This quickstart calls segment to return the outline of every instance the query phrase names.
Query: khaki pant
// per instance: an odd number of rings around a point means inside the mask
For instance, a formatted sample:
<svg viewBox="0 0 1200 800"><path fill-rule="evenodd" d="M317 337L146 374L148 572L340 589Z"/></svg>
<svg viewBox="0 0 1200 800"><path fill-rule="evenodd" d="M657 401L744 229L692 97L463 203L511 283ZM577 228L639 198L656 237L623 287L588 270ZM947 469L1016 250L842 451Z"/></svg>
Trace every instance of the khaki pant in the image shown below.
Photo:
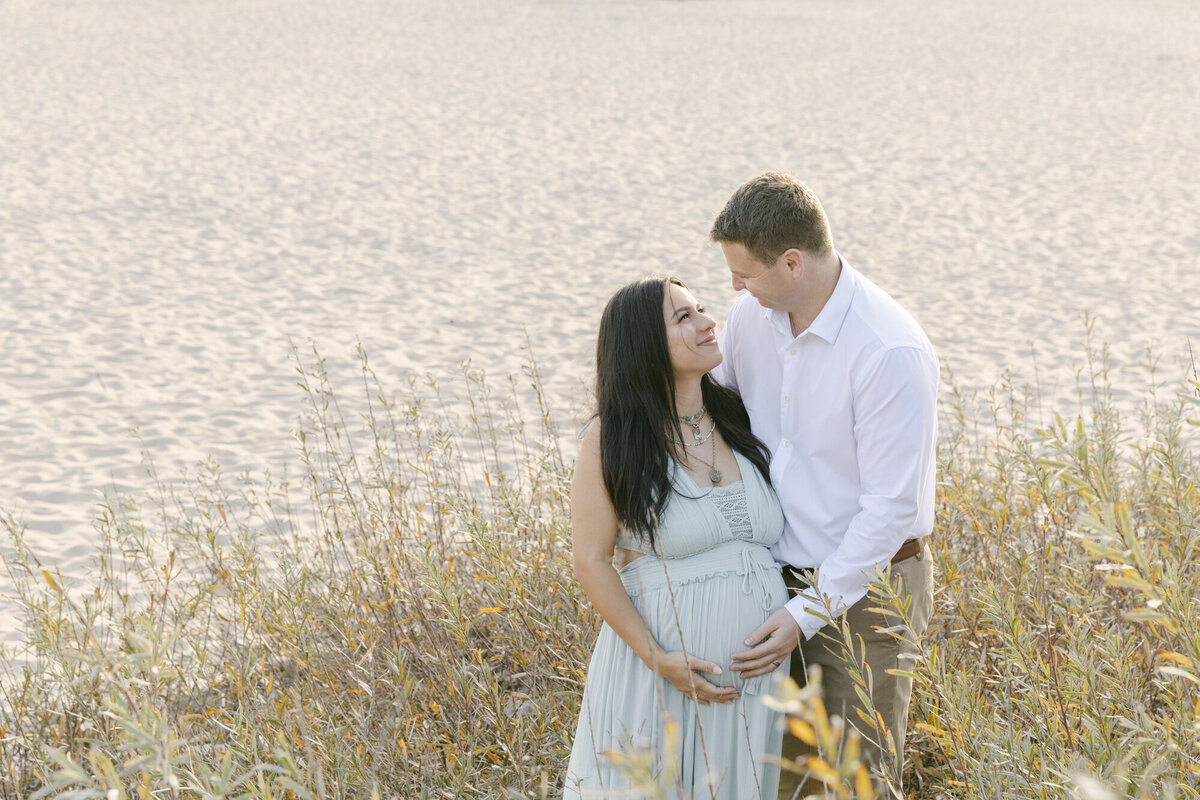
<svg viewBox="0 0 1200 800"><path fill-rule="evenodd" d="M870 665L874 689L872 699L877 711L882 715L899 756L889 777L898 790L903 769L903 753L912 683L911 679L887 674L889 669L914 670L917 645L907 636L902 640L878 630L899 625L899 619L868 610L881 604L869 595L850 607L844 616L853 638L856 659L861 659L864 649L866 663ZM887 761L881 752L879 734L870 728L854 710L863 707L845 663L845 647L840 631L829 624L810 639L804 641L791 660L791 676L801 687L807 682L807 668L817 663L821 667L823 700L829 716L839 715L857 728L862 735L862 760L875 772ZM909 612L911 625L918 635L925 634L932 611L932 569L930 551L926 542L920 554L890 566L889 578L894 586L898 580L900 596L913 595ZM812 792L821 797L819 781L811 780L802 786L804 775L784 770L778 798L801 798ZM790 762L811 754L811 748L789 734L785 734L782 757ZM792 592L808 588L806 579L785 568L785 581ZM827 760L836 757L826 753Z"/></svg>

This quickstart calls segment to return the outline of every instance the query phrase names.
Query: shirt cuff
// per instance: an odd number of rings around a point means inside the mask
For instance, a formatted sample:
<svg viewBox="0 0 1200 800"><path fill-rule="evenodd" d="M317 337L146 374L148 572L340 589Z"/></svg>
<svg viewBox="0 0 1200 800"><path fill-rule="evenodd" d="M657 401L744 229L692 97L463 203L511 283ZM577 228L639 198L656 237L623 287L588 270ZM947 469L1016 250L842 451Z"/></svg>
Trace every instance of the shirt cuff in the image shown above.
<svg viewBox="0 0 1200 800"><path fill-rule="evenodd" d="M823 627L827 624L825 620L815 614L816 605L814 598L799 594L784 605L799 627L802 634L806 640L811 638Z"/></svg>

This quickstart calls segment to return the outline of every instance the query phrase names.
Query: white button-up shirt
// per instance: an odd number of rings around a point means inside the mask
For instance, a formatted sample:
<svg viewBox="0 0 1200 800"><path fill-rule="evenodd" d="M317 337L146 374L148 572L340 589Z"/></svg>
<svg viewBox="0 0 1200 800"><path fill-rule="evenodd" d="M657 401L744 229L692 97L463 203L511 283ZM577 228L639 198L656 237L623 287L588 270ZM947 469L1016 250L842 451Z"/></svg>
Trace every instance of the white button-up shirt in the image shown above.
<svg viewBox="0 0 1200 800"><path fill-rule="evenodd" d="M772 552L777 560L799 568L818 567L816 586L836 615L865 596L867 585L907 539L928 535L934 523L936 404L939 369L934 348L915 320L893 299L841 259L842 270L834 292L812 324L798 336L792 336L788 313L764 309L749 294L736 301L719 339L724 361L712 374L717 381L738 391L746 404L754 433L771 451L770 473L785 514L785 531ZM825 601L802 593L786 605L807 638L824 626Z"/></svg>

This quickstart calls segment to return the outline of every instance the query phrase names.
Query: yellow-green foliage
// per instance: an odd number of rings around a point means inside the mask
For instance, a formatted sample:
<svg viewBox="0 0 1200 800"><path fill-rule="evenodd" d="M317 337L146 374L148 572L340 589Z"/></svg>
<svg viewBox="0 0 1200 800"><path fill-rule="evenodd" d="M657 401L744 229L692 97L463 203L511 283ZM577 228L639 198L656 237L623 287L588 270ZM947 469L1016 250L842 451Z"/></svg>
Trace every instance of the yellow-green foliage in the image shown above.
<svg viewBox="0 0 1200 800"><path fill-rule="evenodd" d="M380 388L363 361L368 407L347 426L320 362L298 370L309 413L299 439L308 469L304 510L288 506L289 493L271 481L228 480L211 464L184 487L163 483L153 501L111 500L96 524L99 548L92 580L74 589L41 565L12 518L5 564L24 611L28 645L0 684L0 797L156 797L335 798L554 797L570 744L588 654L599 622L571 576L567 494L570 469L532 368L499 397L470 369L451 393L432 382L412 383L394 397ZM1143 433L1127 440L1106 393L1101 365L1091 370L1095 388L1084 415L1029 422L1015 393L1001 387L986 425L952 392L944 404L936 556L939 588L926 659L917 665L906 784L915 798L1198 797L1200 755L1200 464L1186 418L1200 416L1197 384L1149 398ZM852 758L811 764L839 796L874 796ZM813 693L793 692L780 700L797 716L792 729L816 737L830 725Z"/></svg>
<svg viewBox="0 0 1200 800"><path fill-rule="evenodd" d="M1200 417L1200 383L1193 381L1161 398L1159 388L1148 392L1139 436L1126 438L1111 399L1103 354L1089 352L1084 415L1054 417L1042 427L1026 419L1027 405L1005 386L991 395L991 425L979 426L964 412L965 399L953 396L942 435L935 553L939 588L926 661L917 669L910 748L917 751L909 783L917 792L968 798L1200 798L1200 463L1194 417Z"/></svg>
<svg viewBox="0 0 1200 800"><path fill-rule="evenodd" d="M537 387L511 390L500 406L474 373L463 381L462 420L444 406L436 384L410 384L398 399L385 398L364 366L371 403L365 422L369 435L351 440L320 362L299 372L310 414L300 439L307 466L307 535L295 531L302 517L279 487L242 480L234 492L212 464L183 493L162 485L155 503L111 505L96 525L102 544L92 587L69 592L55 572L43 569L10 519L14 545L5 560L26 611L27 665L7 676L0 716L0 796L119 797L442 797L546 794L570 746L585 662L597 623L571 575L566 510L568 470ZM526 429L515 404L518 395L537 404L538 424Z"/></svg>

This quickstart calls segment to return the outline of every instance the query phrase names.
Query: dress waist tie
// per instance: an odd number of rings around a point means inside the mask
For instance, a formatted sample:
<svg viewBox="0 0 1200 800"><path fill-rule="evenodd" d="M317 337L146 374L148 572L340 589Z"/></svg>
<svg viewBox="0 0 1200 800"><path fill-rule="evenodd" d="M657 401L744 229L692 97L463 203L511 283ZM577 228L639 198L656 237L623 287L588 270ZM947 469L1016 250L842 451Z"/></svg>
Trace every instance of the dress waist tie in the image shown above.
<svg viewBox="0 0 1200 800"><path fill-rule="evenodd" d="M750 547L742 550L742 562L743 574L742 589L743 593L750 595L757 593L760 599L760 607L765 611L773 610L774 606L770 594L768 579L773 576L772 570L755 558Z"/></svg>

